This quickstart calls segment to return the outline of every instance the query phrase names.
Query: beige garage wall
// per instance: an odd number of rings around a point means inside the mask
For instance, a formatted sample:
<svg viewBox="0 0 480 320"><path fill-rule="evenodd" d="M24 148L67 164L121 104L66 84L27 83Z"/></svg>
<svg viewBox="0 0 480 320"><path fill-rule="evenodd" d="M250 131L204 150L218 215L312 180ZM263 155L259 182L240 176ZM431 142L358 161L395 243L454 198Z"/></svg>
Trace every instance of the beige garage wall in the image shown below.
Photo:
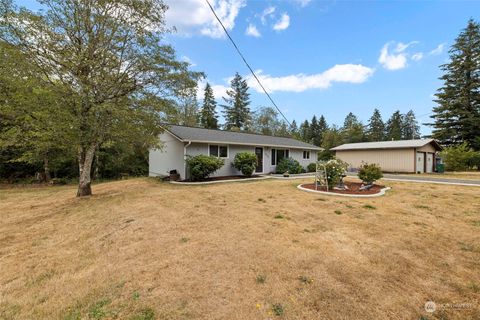
<svg viewBox="0 0 480 320"><path fill-rule="evenodd" d="M414 164L415 158L413 149L389 149L387 150L356 150L336 151L336 157L348 163L353 168L358 168L362 162L373 163L379 164L384 172L414 172Z"/></svg>
<svg viewBox="0 0 480 320"><path fill-rule="evenodd" d="M421 152L425 152L436 153L436 149L430 144L428 144L420 148L417 148L417 151Z"/></svg>

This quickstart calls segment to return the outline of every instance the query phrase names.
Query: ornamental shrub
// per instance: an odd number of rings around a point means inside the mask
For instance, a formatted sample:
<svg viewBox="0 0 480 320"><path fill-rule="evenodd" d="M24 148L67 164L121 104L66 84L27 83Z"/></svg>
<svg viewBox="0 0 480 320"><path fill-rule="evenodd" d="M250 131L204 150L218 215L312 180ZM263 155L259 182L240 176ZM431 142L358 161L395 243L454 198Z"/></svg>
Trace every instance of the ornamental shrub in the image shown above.
<svg viewBox="0 0 480 320"><path fill-rule="evenodd" d="M304 170L302 166L300 165L298 161L292 158L282 158L278 163L276 167L276 173L281 174L288 172L290 174L296 174L300 173Z"/></svg>
<svg viewBox="0 0 480 320"><path fill-rule="evenodd" d="M383 175L381 168L379 165L375 164L362 163L362 164L359 169L358 174L359 179L361 179L364 183L368 185L372 184L377 180L382 179Z"/></svg>
<svg viewBox="0 0 480 320"><path fill-rule="evenodd" d="M332 188L340 182L341 177L347 170L348 164L339 159L334 159L324 162L318 162L320 172L326 173L326 178L329 188Z"/></svg>
<svg viewBox="0 0 480 320"><path fill-rule="evenodd" d="M213 156L197 155L198 156L188 157L186 161L188 167L190 171L191 179L194 181L198 181L206 179L210 175L219 169L224 165L224 160Z"/></svg>
<svg viewBox="0 0 480 320"><path fill-rule="evenodd" d="M236 154L234 160L232 164L233 167L242 172L243 175L247 176L251 176L255 170L257 165L257 158L255 154L256 153L248 152L241 152Z"/></svg>
<svg viewBox="0 0 480 320"><path fill-rule="evenodd" d="M316 170L316 163L310 163L307 167L307 172L315 172Z"/></svg>
<svg viewBox="0 0 480 320"><path fill-rule="evenodd" d="M461 171L465 170L472 169L479 166L478 159L480 156L480 152L477 152L470 148L467 143L463 143L458 145L445 148L440 154L442 158L445 163L446 170L451 171Z"/></svg>

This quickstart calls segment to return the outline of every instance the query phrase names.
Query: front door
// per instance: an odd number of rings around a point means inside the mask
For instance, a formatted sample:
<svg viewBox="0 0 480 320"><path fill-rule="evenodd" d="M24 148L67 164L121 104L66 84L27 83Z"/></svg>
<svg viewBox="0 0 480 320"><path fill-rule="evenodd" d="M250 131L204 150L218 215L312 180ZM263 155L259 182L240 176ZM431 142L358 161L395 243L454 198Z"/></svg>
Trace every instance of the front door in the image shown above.
<svg viewBox="0 0 480 320"><path fill-rule="evenodd" d="M426 157L427 161L426 166L426 172L428 173L432 173L433 171L433 154L431 153L427 153Z"/></svg>
<svg viewBox="0 0 480 320"><path fill-rule="evenodd" d="M255 148L255 152L257 159L257 164L255 172L258 173L262 173L263 171L263 148L259 147L257 147Z"/></svg>

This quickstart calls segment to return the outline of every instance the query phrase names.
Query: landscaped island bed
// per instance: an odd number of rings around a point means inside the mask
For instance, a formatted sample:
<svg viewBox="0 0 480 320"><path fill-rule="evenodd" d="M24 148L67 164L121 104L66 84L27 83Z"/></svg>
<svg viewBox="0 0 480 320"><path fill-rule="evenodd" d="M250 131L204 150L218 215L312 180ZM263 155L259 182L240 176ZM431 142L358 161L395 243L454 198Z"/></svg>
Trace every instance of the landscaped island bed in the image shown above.
<svg viewBox="0 0 480 320"><path fill-rule="evenodd" d="M296 191L298 183L312 183L311 177L300 180L267 179L245 183L185 187L150 179L134 179L93 185L94 197L75 199L76 186L1 189L0 197L0 319L152 319L203 319L421 319L480 319L480 195L477 188L445 185L429 185L388 181L393 191L385 197L369 198L341 198ZM437 302L437 310L432 318L423 308L428 299ZM463 308L441 307L462 302ZM283 312L283 318L274 313Z"/></svg>
<svg viewBox="0 0 480 320"><path fill-rule="evenodd" d="M368 195L376 194L380 193L385 186L374 184L370 189L362 190L359 189L364 185L360 182L345 181L344 184L349 189L343 190L339 190L335 188L329 188L328 192L341 194ZM308 183L304 184L301 184L301 187L317 191L327 192L326 186L315 186L315 183Z"/></svg>

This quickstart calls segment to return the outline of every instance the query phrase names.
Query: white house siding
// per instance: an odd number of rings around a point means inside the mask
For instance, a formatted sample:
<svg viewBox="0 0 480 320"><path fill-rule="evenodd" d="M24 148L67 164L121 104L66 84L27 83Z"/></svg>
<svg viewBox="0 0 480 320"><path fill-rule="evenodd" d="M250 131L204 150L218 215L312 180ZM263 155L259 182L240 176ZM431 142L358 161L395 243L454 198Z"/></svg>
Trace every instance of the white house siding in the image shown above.
<svg viewBox="0 0 480 320"><path fill-rule="evenodd" d="M184 143L179 141L176 137L167 132L164 132L158 137L162 143L162 149L151 149L149 152L149 176L159 176L168 175L170 170L177 170L183 180L185 177L184 150Z"/></svg>
<svg viewBox="0 0 480 320"><path fill-rule="evenodd" d="M232 163L237 153L242 152L255 152L255 146L241 145L228 145L228 158L225 158L225 165L211 176L220 176L239 175L242 173L231 166ZM316 161L317 157L317 151L310 150L310 159L306 160L303 159L303 149L289 149L289 155L300 163L305 169L311 163ZM263 174L275 172L276 166L271 166L271 147L257 146L263 148ZM207 155L209 154L208 147L209 149L209 144L203 143L192 143L187 149L187 155L194 156L202 154Z"/></svg>
<svg viewBox="0 0 480 320"><path fill-rule="evenodd" d="M340 150L336 151L336 157L348 163L351 168L358 168L363 162L379 164L383 171L388 172L415 172L415 154L413 148L407 148L403 149L389 149L367 150Z"/></svg>

